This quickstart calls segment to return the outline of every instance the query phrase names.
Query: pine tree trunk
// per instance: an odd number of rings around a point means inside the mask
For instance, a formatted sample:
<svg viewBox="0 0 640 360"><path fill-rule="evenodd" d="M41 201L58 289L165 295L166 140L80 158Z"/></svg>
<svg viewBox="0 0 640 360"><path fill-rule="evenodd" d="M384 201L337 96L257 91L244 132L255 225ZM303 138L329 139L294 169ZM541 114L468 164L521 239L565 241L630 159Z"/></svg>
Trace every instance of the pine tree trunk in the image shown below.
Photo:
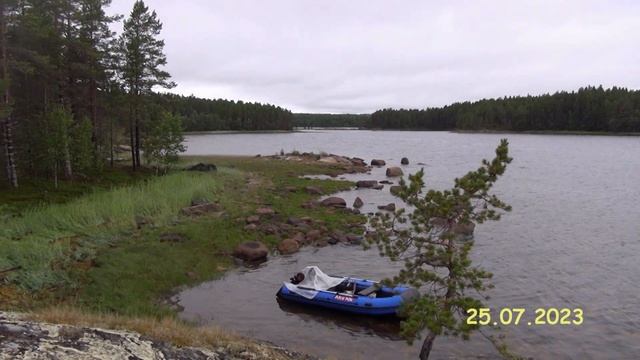
<svg viewBox="0 0 640 360"><path fill-rule="evenodd" d="M65 147L64 154L64 175L67 180L71 180L73 176L72 166L70 152L68 143Z"/></svg>
<svg viewBox="0 0 640 360"><path fill-rule="evenodd" d="M134 132L133 117L134 117L133 112L133 104L130 103L129 114L129 126L130 142L130 146L132 166L133 171L136 171L137 167L136 165L135 148Z"/></svg>
<svg viewBox="0 0 640 360"><path fill-rule="evenodd" d="M423 342L419 356L420 360L427 360L429 357L433 344L435 340L436 336L433 332L429 332L429 333Z"/></svg>
<svg viewBox="0 0 640 360"><path fill-rule="evenodd" d="M14 124L10 111L10 94L8 68L6 30L6 18L4 1L0 1L0 41L2 60L2 78L5 88L2 97L2 102L8 114L3 114L4 118L0 120L0 128L2 132L4 148L5 162L7 179L14 188L18 188L18 179L15 162L15 151L13 143L13 137L12 128Z"/></svg>

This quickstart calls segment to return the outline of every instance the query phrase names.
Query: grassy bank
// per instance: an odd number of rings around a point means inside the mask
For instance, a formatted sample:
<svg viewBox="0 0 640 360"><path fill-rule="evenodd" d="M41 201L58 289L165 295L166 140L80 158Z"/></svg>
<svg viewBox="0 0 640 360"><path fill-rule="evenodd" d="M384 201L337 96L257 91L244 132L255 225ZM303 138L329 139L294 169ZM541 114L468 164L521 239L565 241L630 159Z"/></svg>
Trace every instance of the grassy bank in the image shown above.
<svg viewBox="0 0 640 360"><path fill-rule="evenodd" d="M352 185L344 181L300 179L303 174L338 174L343 170L326 165L290 162L269 159L226 157L186 158L183 165L198 161L217 163L219 170L213 173L175 172L163 177L106 191L91 193L60 204L36 205L23 211L21 216L6 220L0 232L0 269L16 266L23 268L8 275L4 286L0 283L0 307L37 307L63 304L96 311L134 316L171 316L173 311L161 300L179 286L188 285L214 278L234 264L229 254L235 245L246 240L260 240L273 247L280 240L278 236L246 231L244 219L259 207L270 206L281 216L310 216L324 222L329 229L342 229L348 224L363 220L358 216L323 208L303 209L300 205L315 197L306 192L293 190L313 185L328 193L348 188ZM202 198L220 203L224 212L194 217L179 215L179 210L193 200ZM8 284L26 295L16 301L6 301L12 297L2 295ZM161 236L167 233L178 234L180 241L160 241ZM135 217L142 217L152 224L137 228Z"/></svg>

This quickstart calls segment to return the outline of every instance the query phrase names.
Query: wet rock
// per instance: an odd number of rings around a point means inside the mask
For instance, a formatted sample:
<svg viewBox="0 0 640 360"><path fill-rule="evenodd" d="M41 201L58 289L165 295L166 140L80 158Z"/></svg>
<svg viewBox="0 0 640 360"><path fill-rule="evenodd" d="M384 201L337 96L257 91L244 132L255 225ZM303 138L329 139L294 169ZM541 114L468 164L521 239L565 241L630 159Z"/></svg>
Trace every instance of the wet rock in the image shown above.
<svg viewBox="0 0 640 360"><path fill-rule="evenodd" d="M376 190L381 190L385 187L383 186L385 185L379 184L373 187L372 188Z"/></svg>
<svg viewBox="0 0 640 360"><path fill-rule="evenodd" d="M321 239L317 239L319 240L315 241L314 246L319 247L325 247L329 245L328 239L327 238L323 238Z"/></svg>
<svg viewBox="0 0 640 360"><path fill-rule="evenodd" d="M279 243L277 247L278 251L282 254L290 254L294 253L298 251L300 246L298 242L298 241L289 238L283 240Z"/></svg>
<svg viewBox="0 0 640 360"><path fill-rule="evenodd" d="M409 161L407 157L403 157L401 160L401 164L404 165L408 165L409 163Z"/></svg>
<svg viewBox="0 0 640 360"><path fill-rule="evenodd" d="M322 236L322 232L319 230L315 229L307 232L306 237L306 242L311 243L312 243L318 240Z"/></svg>
<svg viewBox="0 0 640 360"><path fill-rule="evenodd" d="M251 224L256 224L260 222L260 217L257 215L252 215L246 218L246 223Z"/></svg>
<svg viewBox="0 0 640 360"><path fill-rule="evenodd" d="M390 203L386 205L382 205L378 206L379 211L380 210L391 211L395 211L396 207L394 203Z"/></svg>
<svg viewBox="0 0 640 360"><path fill-rule="evenodd" d="M361 167L366 167L367 165L363 158L362 160L361 158L353 157L355 158L351 158L351 162L354 166Z"/></svg>
<svg viewBox="0 0 640 360"><path fill-rule="evenodd" d="M186 170L189 171L195 171L206 172L217 171L217 169L216 165L212 164L203 163L199 163L194 165L187 168Z"/></svg>
<svg viewBox="0 0 640 360"><path fill-rule="evenodd" d="M185 216L200 216L209 213L214 212L218 212L222 211L222 206L216 203L207 202L202 204L186 207L181 209L180 213Z"/></svg>
<svg viewBox="0 0 640 360"><path fill-rule="evenodd" d="M386 180L382 180L378 182L381 184L385 184L390 185L394 183L393 181Z"/></svg>
<svg viewBox="0 0 640 360"><path fill-rule="evenodd" d="M275 212L272 208L266 207L262 207L264 208L259 208L256 210L256 214L260 216L270 216L275 214Z"/></svg>
<svg viewBox="0 0 640 360"><path fill-rule="evenodd" d="M396 195L398 195L402 188L401 186L397 185L393 186L391 186L390 189L391 194Z"/></svg>
<svg viewBox="0 0 640 360"><path fill-rule="evenodd" d="M348 236L347 234L347 239L350 244L356 245L360 245L363 241L363 237L358 235L349 234Z"/></svg>
<svg viewBox="0 0 640 360"><path fill-rule="evenodd" d="M387 163L383 160L379 159L374 159L371 161L371 165L374 166L385 166L386 164Z"/></svg>
<svg viewBox="0 0 640 360"><path fill-rule="evenodd" d="M346 208L346 202L343 198L337 197L330 197L321 201L321 205L327 207L342 208Z"/></svg>
<svg viewBox="0 0 640 360"><path fill-rule="evenodd" d="M164 233L159 236L159 240L162 242L180 243L185 241L188 239L186 235L178 233Z"/></svg>
<svg viewBox="0 0 640 360"><path fill-rule="evenodd" d="M266 258L268 254L268 250L266 246L262 243L257 241L248 241L237 245L233 252L233 256L249 262L261 260Z"/></svg>
<svg viewBox="0 0 640 360"><path fill-rule="evenodd" d="M348 242L346 235L339 231L335 231L329 234L329 238L330 240L334 240L336 242L332 242L330 241L331 244L334 244L340 242Z"/></svg>
<svg viewBox="0 0 640 360"><path fill-rule="evenodd" d="M302 245L306 245L310 243L310 241L307 241L306 237L305 237L304 233L300 232L297 232L290 238L298 242L298 244Z"/></svg>
<svg viewBox="0 0 640 360"><path fill-rule="evenodd" d="M315 195L322 195L323 193L322 189L319 188L314 186L306 186L304 189L307 193Z"/></svg>
<svg viewBox="0 0 640 360"><path fill-rule="evenodd" d="M403 172L401 168L399 167L388 167L386 171L386 176L389 177L395 177L402 176L403 174Z"/></svg>
<svg viewBox="0 0 640 360"><path fill-rule="evenodd" d="M359 188L372 188L378 185L378 182L375 180L361 180L356 182L356 187Z"/></svg>
<svg viewBox="0 0 640 360"><path fill-rule="evenodd" d="M353 208L360 209L364 204L361 198L360 197L356 197L355 201L354 199Z"/></svg>

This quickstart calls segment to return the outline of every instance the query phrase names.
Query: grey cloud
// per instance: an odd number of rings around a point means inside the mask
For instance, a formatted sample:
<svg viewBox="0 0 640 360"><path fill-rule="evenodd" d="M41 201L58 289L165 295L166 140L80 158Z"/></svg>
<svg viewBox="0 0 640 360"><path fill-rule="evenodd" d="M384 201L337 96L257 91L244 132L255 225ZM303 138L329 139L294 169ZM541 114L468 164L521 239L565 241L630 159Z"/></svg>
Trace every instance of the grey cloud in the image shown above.
<svg viewBox="0 0 640 360"><path fill-rule="evenodd" d="M439 106L453 102L508 95L537 94L595 84L640 87L640 46L640 3L633 1L460 1L438 2L416 1L322 1L300 0L272 1L247 0L185 1L148 0L147 4L156 11L163 22L169 70L179 86L171 91L205 97L220 97L273 103L298 111L331 112L368 112L384 107L416 107ZM114 0L111 11L127 14L133 1Z"/></svg>

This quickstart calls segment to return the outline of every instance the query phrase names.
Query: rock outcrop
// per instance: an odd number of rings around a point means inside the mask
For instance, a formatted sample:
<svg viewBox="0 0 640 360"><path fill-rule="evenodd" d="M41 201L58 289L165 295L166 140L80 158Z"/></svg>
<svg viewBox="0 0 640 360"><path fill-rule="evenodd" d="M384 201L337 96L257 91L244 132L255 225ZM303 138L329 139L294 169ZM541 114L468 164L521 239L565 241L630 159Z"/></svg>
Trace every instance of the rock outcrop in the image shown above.
<svg viewBox="0 0 640 360"><path fill-rule="evenodd" d="M178 359L211 360L224 359L229 360L252 359L259 360L276 358L285 359L312 359L307 355L291 352L285 349L271 345L257 343L244 349L233 346L220 345L212 348L203 348L184 346L176 346L165 341L161 341L136 332L130 331L45 323L29 320L21 314L0 312L0 359L126 359Z"/></svg>

